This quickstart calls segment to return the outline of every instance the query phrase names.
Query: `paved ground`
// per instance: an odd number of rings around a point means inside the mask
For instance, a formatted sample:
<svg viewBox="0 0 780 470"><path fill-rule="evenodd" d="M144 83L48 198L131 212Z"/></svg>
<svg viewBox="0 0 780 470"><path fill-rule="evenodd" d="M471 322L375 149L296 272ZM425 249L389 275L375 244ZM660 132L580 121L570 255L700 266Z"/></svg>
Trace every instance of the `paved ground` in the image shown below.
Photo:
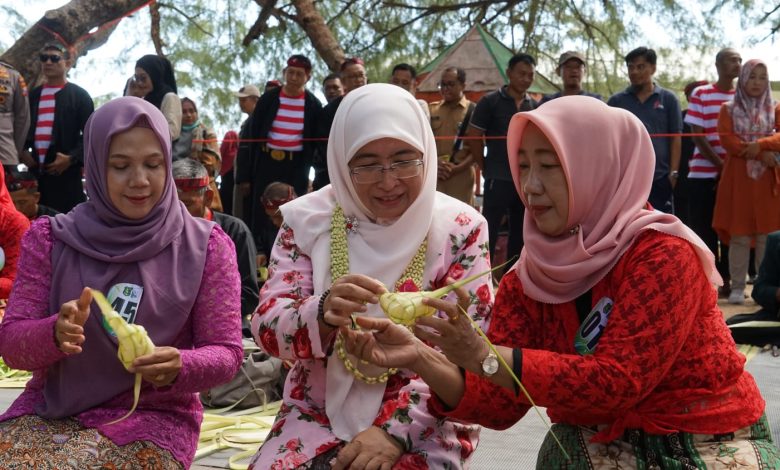
<svg viewBox="0 0 780 470"><path fill-rule="evenodd" d="M483 430L479 446L472 461L472 470L493 470L534 468L536 453L546 432L546 428L537 415L531 412L513 427L504 431ZM751 369L751 361L747 368L754 373L770 407L780 408L780 402L777 398L780 393L780 386L776 377L780 376L780 360L776 360L770 372L759 368L767 365L756 360L756 370ZM192 466L192 470L212 470L216 468L227 468L227 459L232 453L228 450L201 460ZM731 306L721 299L719 303L727 318L735 314L754 311L759 307L749 298L744 306ZM6 409L22 390L0 389L0 412ZM775 435L778 435L779 419L768 412L771 422L774 422Z"/></svg>

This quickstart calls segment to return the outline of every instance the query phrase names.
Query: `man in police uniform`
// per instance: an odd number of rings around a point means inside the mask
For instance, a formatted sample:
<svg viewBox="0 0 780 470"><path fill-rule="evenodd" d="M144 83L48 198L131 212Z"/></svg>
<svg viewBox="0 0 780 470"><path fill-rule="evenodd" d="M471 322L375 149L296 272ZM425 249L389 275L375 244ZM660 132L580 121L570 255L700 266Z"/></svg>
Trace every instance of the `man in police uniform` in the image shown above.
<svg viewBox="0 0 780 470"><path fill-rule="evenodd" d="M23 77L10 65L0 61L0 162L7 171L14 169L19 162L19 156L23 150L25 141L30 125L30 117L27 88Z"/></svg>

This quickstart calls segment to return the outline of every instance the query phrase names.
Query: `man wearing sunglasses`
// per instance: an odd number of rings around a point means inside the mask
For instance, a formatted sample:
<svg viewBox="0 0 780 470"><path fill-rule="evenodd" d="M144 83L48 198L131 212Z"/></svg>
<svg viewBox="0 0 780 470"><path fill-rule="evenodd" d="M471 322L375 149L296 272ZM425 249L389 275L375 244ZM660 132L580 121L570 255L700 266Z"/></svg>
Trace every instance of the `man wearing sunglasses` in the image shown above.
<svg viewBox="0 0 780 470"><path fill-rule="evenodd" d="M83 130L87 120L94 110L94 106L91 96L82 88L68 81L65 76L72 63L69 51L59 43L47 43L38 55L45 83L30 92L30 108L31 124L25 145L32 153L23 155L23 162L37 174L41 196L41 203L63 213L67 212L79 203L86 200L82 184L83 150Z"/></svg>

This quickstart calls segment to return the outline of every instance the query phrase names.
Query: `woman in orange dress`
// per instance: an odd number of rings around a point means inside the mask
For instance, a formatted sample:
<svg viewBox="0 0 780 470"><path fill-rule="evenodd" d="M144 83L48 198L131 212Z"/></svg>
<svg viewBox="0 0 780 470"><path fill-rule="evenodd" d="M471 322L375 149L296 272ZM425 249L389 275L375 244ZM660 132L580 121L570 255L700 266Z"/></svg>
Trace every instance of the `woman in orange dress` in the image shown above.
<svg viewBox="0 0 780 470"><path fill-rule="evenodd" d="M762 60L754 59L744 64L740 73L734 100L723 104L719 114L718 125L721 141L728 154L719 184L713 220L713 226L721 240L730 244L729 265L731 281L731 292L728 301L733 304L742 304L745 300L744 294L751 242L755 244L757 264L763 259L767 234L780 229L780 170L776 151L780 151L780 134L773 133L780 122L780 109L772 98L766 65Z"/></svg>

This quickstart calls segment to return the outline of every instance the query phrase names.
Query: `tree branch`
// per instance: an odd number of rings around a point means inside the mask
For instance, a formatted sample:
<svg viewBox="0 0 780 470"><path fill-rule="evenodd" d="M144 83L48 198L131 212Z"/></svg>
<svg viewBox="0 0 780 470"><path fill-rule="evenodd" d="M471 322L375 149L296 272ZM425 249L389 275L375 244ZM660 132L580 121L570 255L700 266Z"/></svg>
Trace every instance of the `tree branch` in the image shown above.
<svg viewBox="0 0 780 470"><path fill-rule="evenodd" d="M161 7L162 7L171 9L183 16L190 22L198 29L205 34L210 37L214 37L212 33L204 28L196 21L196 17L189 15L179 8L172 4L162 3L155 3Z"/></svg>
<svg viewBox="0 0 780 470"><path fill-rule="evenodd" d="M159 4L154 0L150 5L151 32L150 32L152 41L158 56L165 57L163 50L163 43L160 34L160 19Z"/></svg>
<svg viewBox="0 0 780 470"><path fill-rule="evenodd" d="M256 3L261 6L261 10L256 21L249 30L242 41L242 45L246 47L265 33L268 29L267 21L276 10L275 6L278 0L255 0Z"/></svg>

